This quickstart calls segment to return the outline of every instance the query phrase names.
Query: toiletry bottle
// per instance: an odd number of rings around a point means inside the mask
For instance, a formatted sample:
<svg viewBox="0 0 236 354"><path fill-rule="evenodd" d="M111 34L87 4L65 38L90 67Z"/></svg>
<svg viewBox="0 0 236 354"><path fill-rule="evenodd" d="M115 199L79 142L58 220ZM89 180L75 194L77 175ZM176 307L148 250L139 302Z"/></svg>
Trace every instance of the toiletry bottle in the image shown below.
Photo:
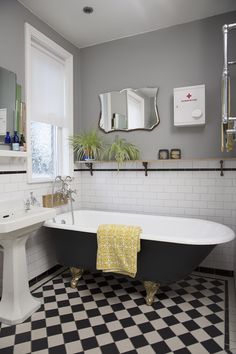
<svg viewBox="0 0 236 354"><path fill-rule="evenodd" d="M19 145L19 138L17 134L17 131L14 131L14 135L12 139L12 150L14 151L18 151L20 150Z"/></svg>
<svg viewBox="0 0 236 354"><path fill-rule="evenodd" d="M20 150L21 151L26 151L26 143L25 138L23 134L21 134L20 143L19 142Z"/></svg>
<svg viewBox="0 0 236 354"><path fill-rule="evenodd" d="M11 144L11 141L10 132L6 132L5 140L5 144Z"/></svg>

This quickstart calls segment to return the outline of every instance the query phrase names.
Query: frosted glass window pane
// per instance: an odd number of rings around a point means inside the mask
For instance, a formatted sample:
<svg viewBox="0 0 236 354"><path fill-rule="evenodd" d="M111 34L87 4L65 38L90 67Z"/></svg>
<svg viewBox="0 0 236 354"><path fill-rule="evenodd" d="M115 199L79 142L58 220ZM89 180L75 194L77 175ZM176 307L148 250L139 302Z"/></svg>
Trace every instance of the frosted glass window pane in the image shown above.
<svg viewBox="0 0 236 354"><path fill-rule="evenodd" d="M31 122L31 142L32 164L32 178L50 178L55 176L55 141L56 137L55 136L55 129L52 125L39 122Z"/></svg>
<svg viewBox="0 0 236 354"><path fill-rule="evenodd" d="M32 80L31 92L32 96L32 113L31 120L39 122L49 123L61 127L65 125L65 67L64 63L60 61L60 59L55 58L53 54L35 45L32 48L31 68Z"/></svg>

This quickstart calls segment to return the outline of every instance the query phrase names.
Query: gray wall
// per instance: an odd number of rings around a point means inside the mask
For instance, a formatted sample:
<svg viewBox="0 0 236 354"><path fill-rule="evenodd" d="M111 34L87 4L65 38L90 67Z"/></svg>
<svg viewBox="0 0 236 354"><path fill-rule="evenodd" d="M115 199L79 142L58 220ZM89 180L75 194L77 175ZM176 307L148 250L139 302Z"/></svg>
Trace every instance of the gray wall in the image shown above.
<svg viewBox="0 0 236 354"><path fill-rule="evenodd" d="M80 62L79 49L66 40L46 24L30 12L18 2L15 0L0 0L0 53L0 66L16 73L17 75L17 82L22 85L23 98L24 98L25 76L25 66L24 43L24 23L27 22L46 35L68 51L73 54L74 58L74 106L75 130L80 129L80 96L81 98L80 89Z"/></svg>
<svg viewBox="0 0 236 354"><path fill-rule="evenodd" d="M0 0L0 46L1 50L0 61L0 66L17 73L17 82L22 85L24 98L24 23L28 22L74 55L74 123L75 131L85 130L97 127L100 109L98 94L103 92L119 90L128 87L138 88L148 86L159 86L158 101L158 107L161 121L158 127L151 132L118 133L123 137L139 146L142 153L143 158L156 159L158 149L178 147L182 149L183 157L221 157L220 148L220 79L222 68L222 41L221 26L225 23L236 22L236 12L226 14L199 21L173 27L90 47L80 50L74 46L26 9L15 0ZM206 127L179 128L173 127L173 100L172 93L174 87L202 84L206 84ZM235 32L231 37L232 56L236 57ZM236 67L232 72L232 89L236 93ZM113 140L115 132L105 136L109 140ZM234 111L236 115L236 105Z"/></svg>
<svg viewBox="0 0 236 354"><path fill-rule="evenodd" d="M222 39L221 26L225 23L236 22L236 12L230 13L165 29L114 41L86 48L81 50L82 106L82 129L86 130L97 126L100 109L98 97L99 93L118 90L128 87L136 88L148 86L153 87L159 87L158 102L158 107L161 121L158 127L151 132L142 132L118 133L140 147L143 158L156 159L158 149L178 147L182 149L182 157L221 157L220 146L220 82L222 68ZM200 84L206 84L206 127L186 127L178 128L173 126L173 88ZM235 44L236 34L233 32L234 42L231 38L231 53L236 58L236 48ZM105 137L109 140L113 140L116 133L110 133ZM234 94L236 98L236 85L231 85L235 87Z"/></svg>

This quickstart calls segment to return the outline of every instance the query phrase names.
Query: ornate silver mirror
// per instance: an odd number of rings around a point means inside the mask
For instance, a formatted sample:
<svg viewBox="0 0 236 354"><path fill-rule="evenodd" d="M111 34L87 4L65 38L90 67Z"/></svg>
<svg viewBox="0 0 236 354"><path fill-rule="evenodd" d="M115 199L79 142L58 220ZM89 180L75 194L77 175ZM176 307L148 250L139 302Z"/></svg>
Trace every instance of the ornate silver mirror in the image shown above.
<svg viewBox="0 0 236 354"><path fill-rule="evenodd" d="M107 133L115 131L149 130L151 130L159 124L160 120L158 113L157 102L157 98L158 88L144 88L134 89L128 88L121 91L116 91L105 93L99 95L101 107L101 110L99 124L100 129Z"/></svg>

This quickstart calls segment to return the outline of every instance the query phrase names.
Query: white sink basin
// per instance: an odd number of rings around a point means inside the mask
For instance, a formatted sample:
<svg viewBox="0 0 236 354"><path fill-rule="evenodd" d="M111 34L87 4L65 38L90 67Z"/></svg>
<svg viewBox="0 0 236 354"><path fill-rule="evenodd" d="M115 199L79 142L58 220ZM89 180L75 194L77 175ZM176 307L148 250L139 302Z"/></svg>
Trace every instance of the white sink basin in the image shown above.
<svg viewBox="0 0 236 354"><path fill-rule="evenodd" d="M0 240L11 237L12 238L18 237L24 234L32 231L36 229L42 225L46 220L50 219L55 216L55 210L50 208L36 207L31 207L31 209L27 211L23 209L13 210L2 211L0 205Z"/></svg>
<svg viewBox="0 0 236 354"><path fill-rule="evenodd" d="M4 253L3 270L3 283L2 298L0 304L0 321L4 323L12 325L22 322L41 306L41 302L32 296L29 289L27 268L25 248L25 244L31 232L35 231L41 227L46 220L53 218L56 214L55 209L38 207L31 207L32 210L24 211L24 202L19 200L12 200L10 201L0 201L0 244Z"/></svg>

